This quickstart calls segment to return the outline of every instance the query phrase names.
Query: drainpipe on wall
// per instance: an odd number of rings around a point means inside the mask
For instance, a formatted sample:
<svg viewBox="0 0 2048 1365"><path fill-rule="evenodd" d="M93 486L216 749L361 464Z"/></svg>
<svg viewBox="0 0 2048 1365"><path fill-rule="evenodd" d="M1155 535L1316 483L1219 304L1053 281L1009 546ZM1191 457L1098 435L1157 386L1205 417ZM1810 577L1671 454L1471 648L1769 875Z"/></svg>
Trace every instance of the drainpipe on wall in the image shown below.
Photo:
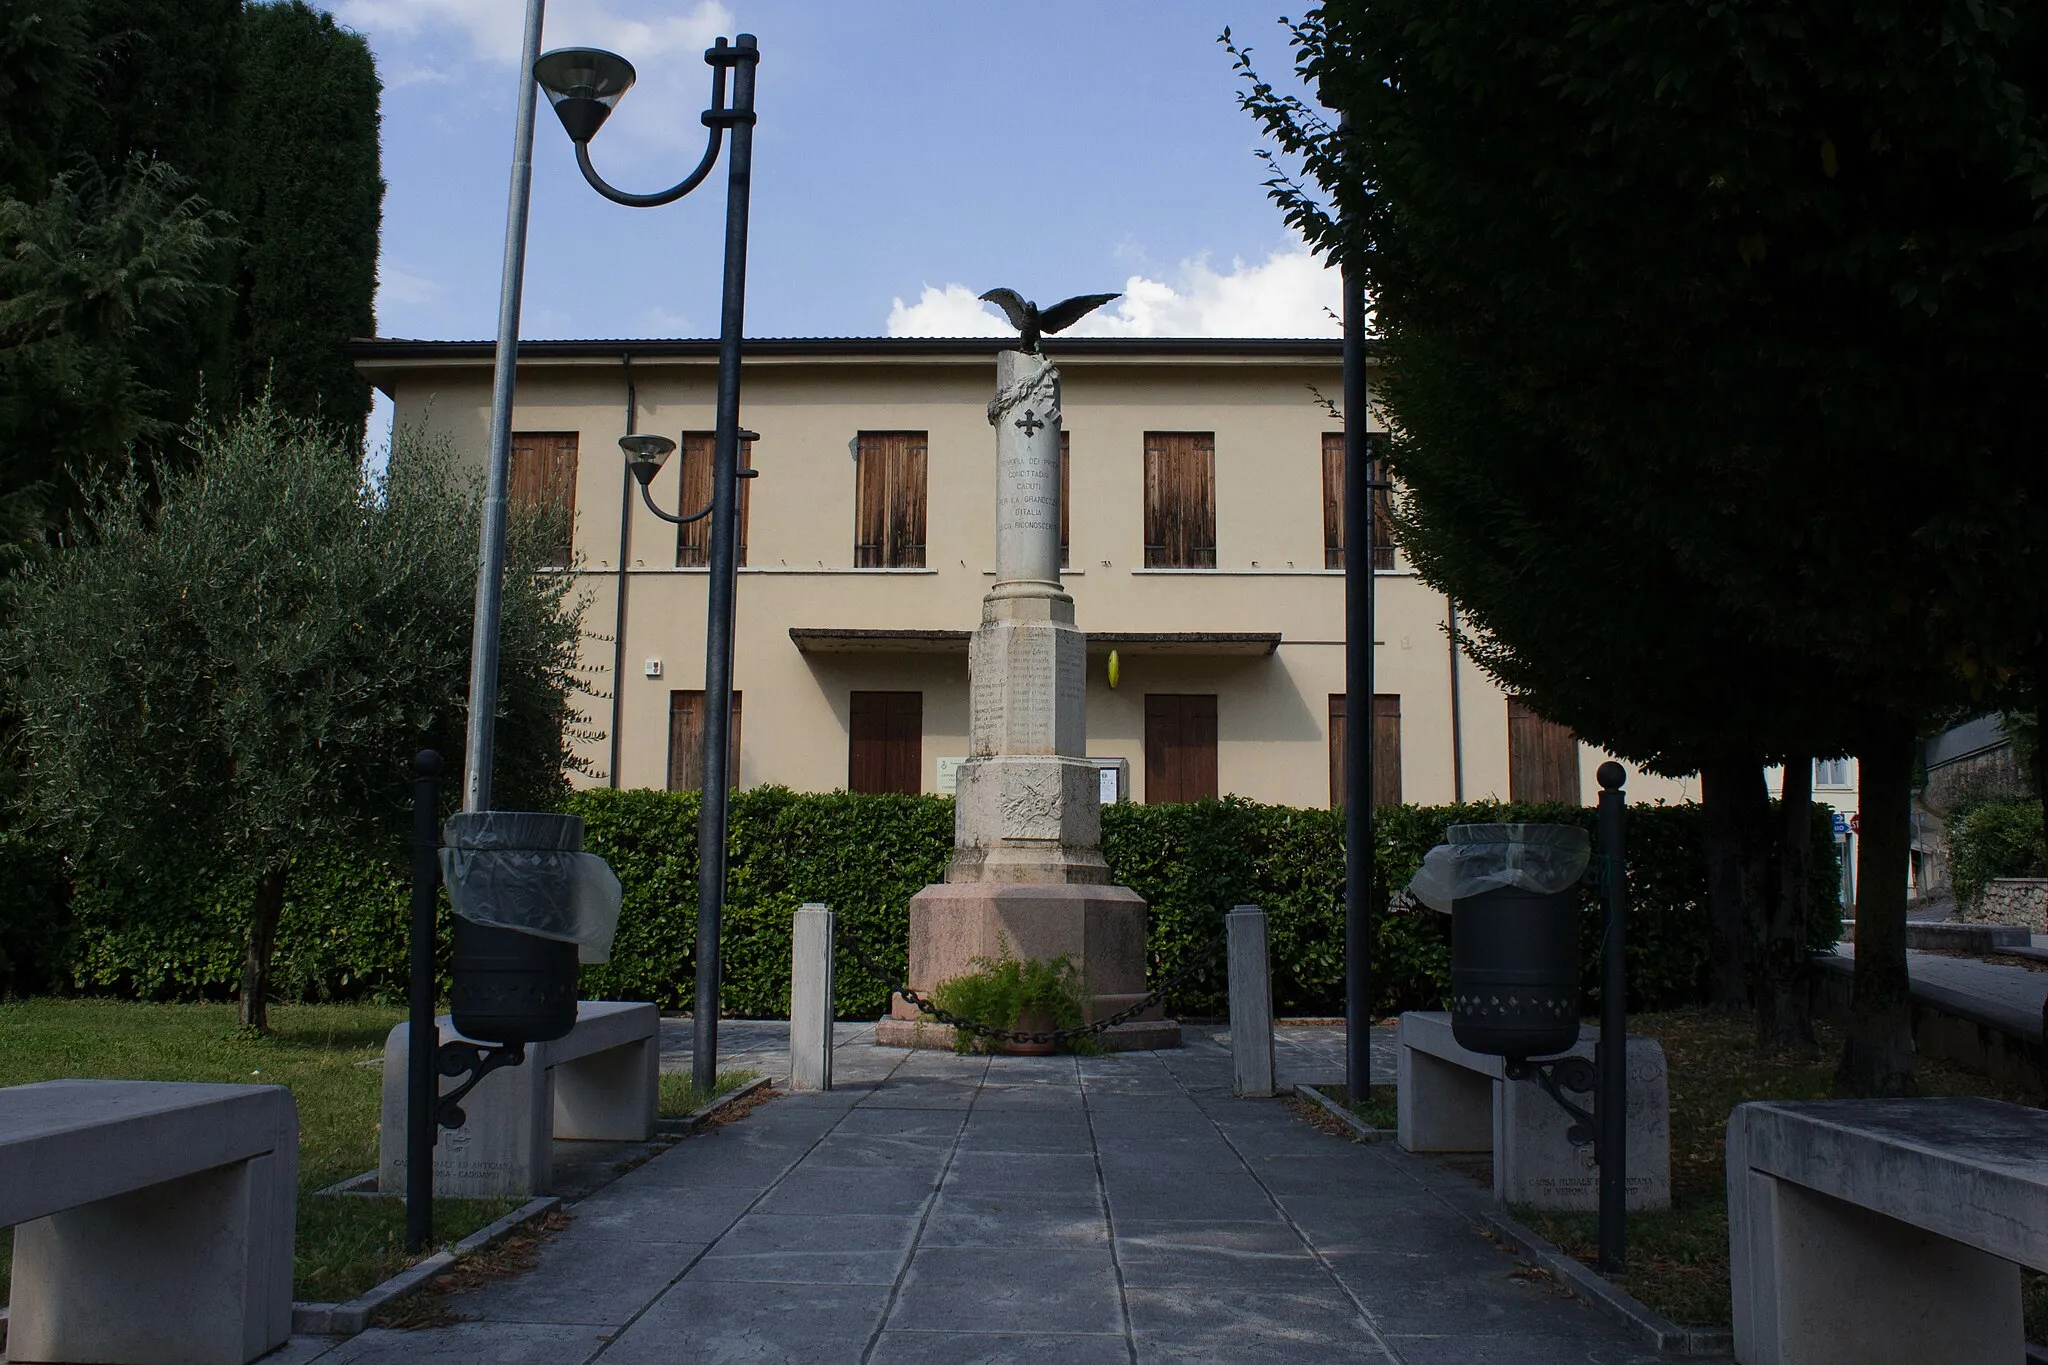
<svg viewBox="0 0 2048 1365"><path fill-rule="evenodd" d="M612 789L619 789L622 746L621 732L626 646L627 593L633 485L634 480L629 467L622 462L622 482L614 637L614 692L610 733L609 784ZM636 435L637 397L629 352L622 352L626 396L625 435Z"/></svg>
<svg viewBox="0 0 2048 1365"><path fill-rule="evenodd" d="M1455 598L1447 598L1447 615L1449 646L1449 690L1454 792L1454 802L1461 803L1465 800L1462 760L1462 728L1459 667L1458 623Z"/></svg>

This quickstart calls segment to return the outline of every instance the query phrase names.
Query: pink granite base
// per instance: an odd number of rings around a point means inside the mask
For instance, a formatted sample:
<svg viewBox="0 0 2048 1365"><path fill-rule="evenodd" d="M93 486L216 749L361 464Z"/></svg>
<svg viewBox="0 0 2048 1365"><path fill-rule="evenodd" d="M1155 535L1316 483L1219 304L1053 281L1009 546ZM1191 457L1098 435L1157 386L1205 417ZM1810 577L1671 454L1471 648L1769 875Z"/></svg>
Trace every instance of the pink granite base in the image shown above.
<svg viewBox="0 0 2048 1365"><path fill-rule="evenodd" d="M910 900L909 986L924 993L947 979L975 971L974 958L997 958L1006 947L1014 957L1043 960L1065 954L1072 958L1084 984L1084 1012L1089 1021L1110 1016L1136 1002L1146 991L1147 904L1127 887L1094 884L947 883L928 886ZM951 1047L953 1029L922 1018L914 1007L896 998L889 1017L879 1022L875 1041L881 1045ZM1179 1024L1161 1017L1155 1005L1148 1015L1098 1035L1106 1050L1137 1050L1180 1045Z"/></svg>

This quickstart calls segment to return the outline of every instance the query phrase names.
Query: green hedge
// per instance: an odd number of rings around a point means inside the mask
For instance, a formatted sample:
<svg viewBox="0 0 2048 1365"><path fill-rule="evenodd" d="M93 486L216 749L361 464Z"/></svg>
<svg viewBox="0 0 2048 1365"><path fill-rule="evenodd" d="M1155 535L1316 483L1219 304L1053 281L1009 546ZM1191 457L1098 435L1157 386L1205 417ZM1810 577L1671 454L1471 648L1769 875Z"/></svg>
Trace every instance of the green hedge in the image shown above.
<svg viewBox="0 0 2048 1365"><path fill-rule="evenodd" d="M1994 878L2039 876L2044 866L2044 848L2042 802L2037 800L1990 801L1973 805L1951 819L1948 825L1951 881L1958 904L1975 905L1990 882Z"/></svg>
<svg viewBox="0 0 2048 1365"><path fill-rule="evenodd" d="M861 944L885 971L877 976L846 951L839 962L839 1010L849 1019L879 1016L907 961L907 900L942 875L952 838L949 798L795 793L771 786L735 794L723 972L725 1010L738 1016L777 1017L787 1010L790 913L804 901L822 901L838 911L843 939ZM1259 903L1271 916L1275 1007L1284 1015L1330 1015L1342 1011L1341 814L1226 800L1182 805L1116 805L1103 811L1103 851L1115 877L1151 903L1151 980L1165 981L1197 957L1232 904ZM238 983L245 894L189 873L138 883L80 878L61 927L43 932L44 951L64 959L47 984L57 988L155 998L224 998ZM666 1009L688 1009L694 1000L697 800L695 793L594 790L572 795L565 808L586 818L588 848L609 858L627 890L612 961L585 969L586 995L653 1000ZM329 854L305 859L296 871L280 931L275 978L283 998L316 1000L401 995L406 974L406 888L397 849L383 856ZM1663 1008L1706 998L1708 920L1699 807L1639 807L1630 811L1631 1008ZM1592 825L1586 807L1475 804L1382 810L1376 826L1379 903L1374 946L1375 1012L1436 1006L1448 984L1447 918L1421 908L1386 911L1388 889L1402 887L1450 823L1540 819ZM1816 807L1811 944L1821 948L1839 937L1838 876L1828 812ZM1226 1007L1221 958L1200 964L1170 1005L1186 1016L1222 1016ZM1599 915L1589 892L1582 921L1588 1004L1597 999Z"/></svg>

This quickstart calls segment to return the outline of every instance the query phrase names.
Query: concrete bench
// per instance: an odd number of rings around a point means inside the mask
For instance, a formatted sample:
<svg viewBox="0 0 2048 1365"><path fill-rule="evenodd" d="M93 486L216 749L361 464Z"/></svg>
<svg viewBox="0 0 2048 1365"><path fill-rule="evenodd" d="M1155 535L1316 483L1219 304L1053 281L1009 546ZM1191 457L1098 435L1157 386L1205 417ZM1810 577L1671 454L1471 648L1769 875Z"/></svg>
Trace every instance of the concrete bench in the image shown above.
<svg viewBox="0 0 2048 1365"><path fill-rule="evenodd" d="M290 1335L299 1125L292 1095L282 1087L142 1081L58 1080L0 1089L0 1226L14 1226L8 1341L9 1358L18 1362L98 1362L137 1365L176 1360L194 1365L243 1365L284 1343Z"/></svg>
<svg viewBox="0 0 2048 1365"><path fill-rule="evenodd" d="M1471 1052L1455 1041L1447 1012L1408 1012L1398 1020L1397 1142L1414 1152L1492 1153L1494 1196L1501 1202L1552 1211L1595 1211L1598 1206L1598 1178L1590 1145L1575 1148L1566 1135L1573 1121L1533 1079L1509 1081L1502 1058ZM1627 1040L1628 1079L1627 1146L1627 1208L1662 1209L1670 1206L1668 1077L1660 1044L1651 1039L1631 1035ZM1570 1055L1593 1057L1598 1033L1586 1026ZM1591 1095L1567 1095L1589 1109Z"/></svg>
<svg viewBox="0 0 2048 1365"><path fill-rule="evenodd" d="M1891 1360L1927 1365L2020 1365L2026 1357L2019 1267L2048 1271L2048 1112L1989 1100L1952 1099L1751 1102L1734 1108L1728 1122L1726 1164L1735 1352L1741 1365L1814 1365Z"/></svg>
<svg viewBox="0 0 2048 1365"><path fill-rule="evenodd" d="M463 1128L441 1131L435 1152L435 1194L444 1197L501 1197L551 1193L553 1139L643 1141L653 1137L658 1104L659 1013L652 1003L579 1002L576 1026L562 1039L527 1046L524 1063L492 1072L460 1102L467 1118ZM384 1050L379 1176L379 1191L396 1194L404 1189L408 1024L402 1022L391 1030ZM441 1041L464 1041L447 1015L437 1019Z"/></svg>

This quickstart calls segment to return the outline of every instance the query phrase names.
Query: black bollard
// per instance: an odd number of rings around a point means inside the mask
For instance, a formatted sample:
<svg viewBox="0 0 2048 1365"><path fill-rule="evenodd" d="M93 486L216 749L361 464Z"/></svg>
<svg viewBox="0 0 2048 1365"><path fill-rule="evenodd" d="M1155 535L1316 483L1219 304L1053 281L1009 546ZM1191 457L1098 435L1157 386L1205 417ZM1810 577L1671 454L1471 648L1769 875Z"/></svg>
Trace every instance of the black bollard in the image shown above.
<svg viewBox="0 0 2048 1365"><path fill-rule="evenodd" d="M1596 774L1601 788L1597 808L1600 851L1606 867L1601 1027L1596 1111L1599 1140L1599 1268L1610 1275L1623 1271L1626 1251L1626 1105L1627 1101L1625 936L1627 905L1625 846L1624 770L1618 762L1603 762Z"/></svg>
<svg viewBox="0 0 2048 1365"><path fill-rule="evenodd" d="M436 1019L434 957L437 901L440 884L438 814L442 757L430 748L416 754L414 792L414 842L412 880L406 1128L406 1247L409 1254L419 1254L432 1238L433 1157L437 1136L435 1117L438 1086L436 1069L439 1041Z"/></svg>

